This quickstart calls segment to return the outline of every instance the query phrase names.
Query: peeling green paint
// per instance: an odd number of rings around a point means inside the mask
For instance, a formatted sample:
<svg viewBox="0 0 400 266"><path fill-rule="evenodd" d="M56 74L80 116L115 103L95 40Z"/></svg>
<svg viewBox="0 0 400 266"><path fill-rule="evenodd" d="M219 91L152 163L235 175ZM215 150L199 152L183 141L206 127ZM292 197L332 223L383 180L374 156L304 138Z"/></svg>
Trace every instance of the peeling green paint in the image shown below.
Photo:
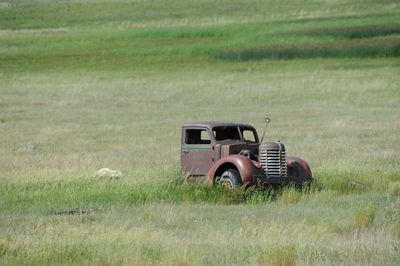
<svg viewBox="0 0 400 266"><path fill-rule="evenodd" d="M181 150L187 150L202 149L212 149L212 146L208 145L207 146L203 145L196 145L190 146L192 145L186 146L188 145L183 145L182 147L181 145Z"/></svg>

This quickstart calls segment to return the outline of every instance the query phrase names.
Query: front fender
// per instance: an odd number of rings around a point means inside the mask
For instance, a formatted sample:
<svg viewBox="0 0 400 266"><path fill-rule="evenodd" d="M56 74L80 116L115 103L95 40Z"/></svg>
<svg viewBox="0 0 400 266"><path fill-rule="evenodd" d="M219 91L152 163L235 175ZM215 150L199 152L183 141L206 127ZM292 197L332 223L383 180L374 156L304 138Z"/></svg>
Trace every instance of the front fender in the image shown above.
<svg viewBox="0 0 400 266"><path fill-rule="evenodd" d="M289 178L299 178L308 179L312 180L312 173L310 168L306 161L298 157L287 157L288 175Z"/></svg>
<svg viewBox="0 0 400 266"><path fill-rule="evenodd" d="M251 160L244 156L236 154L232 155L229 155L222 158L217 161L211 168L207 174L209 184L214 184L214 178L218 175L223 173L221 172L231 168L232 165L239 171L243 184L250 185L254 185L253 174L255 169L255 165Z"/></svg>

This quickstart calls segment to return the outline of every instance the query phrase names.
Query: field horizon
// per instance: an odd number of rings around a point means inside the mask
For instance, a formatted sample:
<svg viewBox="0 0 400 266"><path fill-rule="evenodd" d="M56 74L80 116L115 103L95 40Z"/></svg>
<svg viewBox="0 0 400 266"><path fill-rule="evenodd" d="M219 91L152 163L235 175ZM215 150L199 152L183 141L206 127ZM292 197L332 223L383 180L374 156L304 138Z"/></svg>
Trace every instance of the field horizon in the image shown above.
<svg viewBox="0 0 400 266"><path fill-rule="evenodd" d="M118 0L64 1L0 1L0 265L396 265L400 264L400 118L400 2L387 0L376 2L356 0L268 1L221 0L215 1L172 1ZM188 184L180 171L180 142L181 126L184 122L209 120L245 122L254 125L262 135L265 115L272 118L265 140L282 140L289 155L302 157L310 164L315 180L311 187L299 189L290 186L265 192L255 189L229 191L216 187ZM121 178L100 178L95 172L105 167L122 172Z"/></svg>

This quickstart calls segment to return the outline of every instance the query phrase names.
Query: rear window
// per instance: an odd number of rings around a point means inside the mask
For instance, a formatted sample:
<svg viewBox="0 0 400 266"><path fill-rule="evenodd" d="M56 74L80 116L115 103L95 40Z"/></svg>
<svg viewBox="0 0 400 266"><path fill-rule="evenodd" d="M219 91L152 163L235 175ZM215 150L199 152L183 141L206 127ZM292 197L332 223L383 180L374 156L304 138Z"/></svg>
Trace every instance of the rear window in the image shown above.
<svg viewBox="0 0 400 266"><path fill-rule="evenodd" d="M217 141L228 140L240 140L240 136L237 127L217 127L213 128L213 133Z"/></svg>

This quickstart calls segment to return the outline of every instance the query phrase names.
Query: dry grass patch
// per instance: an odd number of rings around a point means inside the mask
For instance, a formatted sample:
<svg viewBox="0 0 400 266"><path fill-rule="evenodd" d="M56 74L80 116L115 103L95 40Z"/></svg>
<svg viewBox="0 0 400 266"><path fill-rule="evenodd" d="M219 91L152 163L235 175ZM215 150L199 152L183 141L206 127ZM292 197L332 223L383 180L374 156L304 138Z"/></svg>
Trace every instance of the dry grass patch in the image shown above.
<svg viewBox="0 0 400 266"><path fill-rule="evenodd" d="M376 211L377 208L375 204L371 202L367 204L358 209L354 217L354 224L356 228L361 229L367 228L371 226L373 223L375 219Z"/></svg>
<svg viewBox="0 0 400 266"><path fill-rule="evenodd" d="M266 248L260 252L260 253L258 257L258 261L261 265L276 266L288 266L295 265L295 249L293 245L274 245L274 246Z"/></svg>
<svg viewBox="0 0 400 266"><path fill-rule="evenodd" d="M279 197L279 201L284 204L294 204L299 202L301 198L302 194L294 187L288 187L290 188L285 188L282 192L281 196Z"/></svg>
<svg viewBox="0 0 400 266"><path fill-rule="evenodd" d="M389 195L396 197L400 196L400 182L392 182L394 183L389 183L388 191Z"/></svg>

